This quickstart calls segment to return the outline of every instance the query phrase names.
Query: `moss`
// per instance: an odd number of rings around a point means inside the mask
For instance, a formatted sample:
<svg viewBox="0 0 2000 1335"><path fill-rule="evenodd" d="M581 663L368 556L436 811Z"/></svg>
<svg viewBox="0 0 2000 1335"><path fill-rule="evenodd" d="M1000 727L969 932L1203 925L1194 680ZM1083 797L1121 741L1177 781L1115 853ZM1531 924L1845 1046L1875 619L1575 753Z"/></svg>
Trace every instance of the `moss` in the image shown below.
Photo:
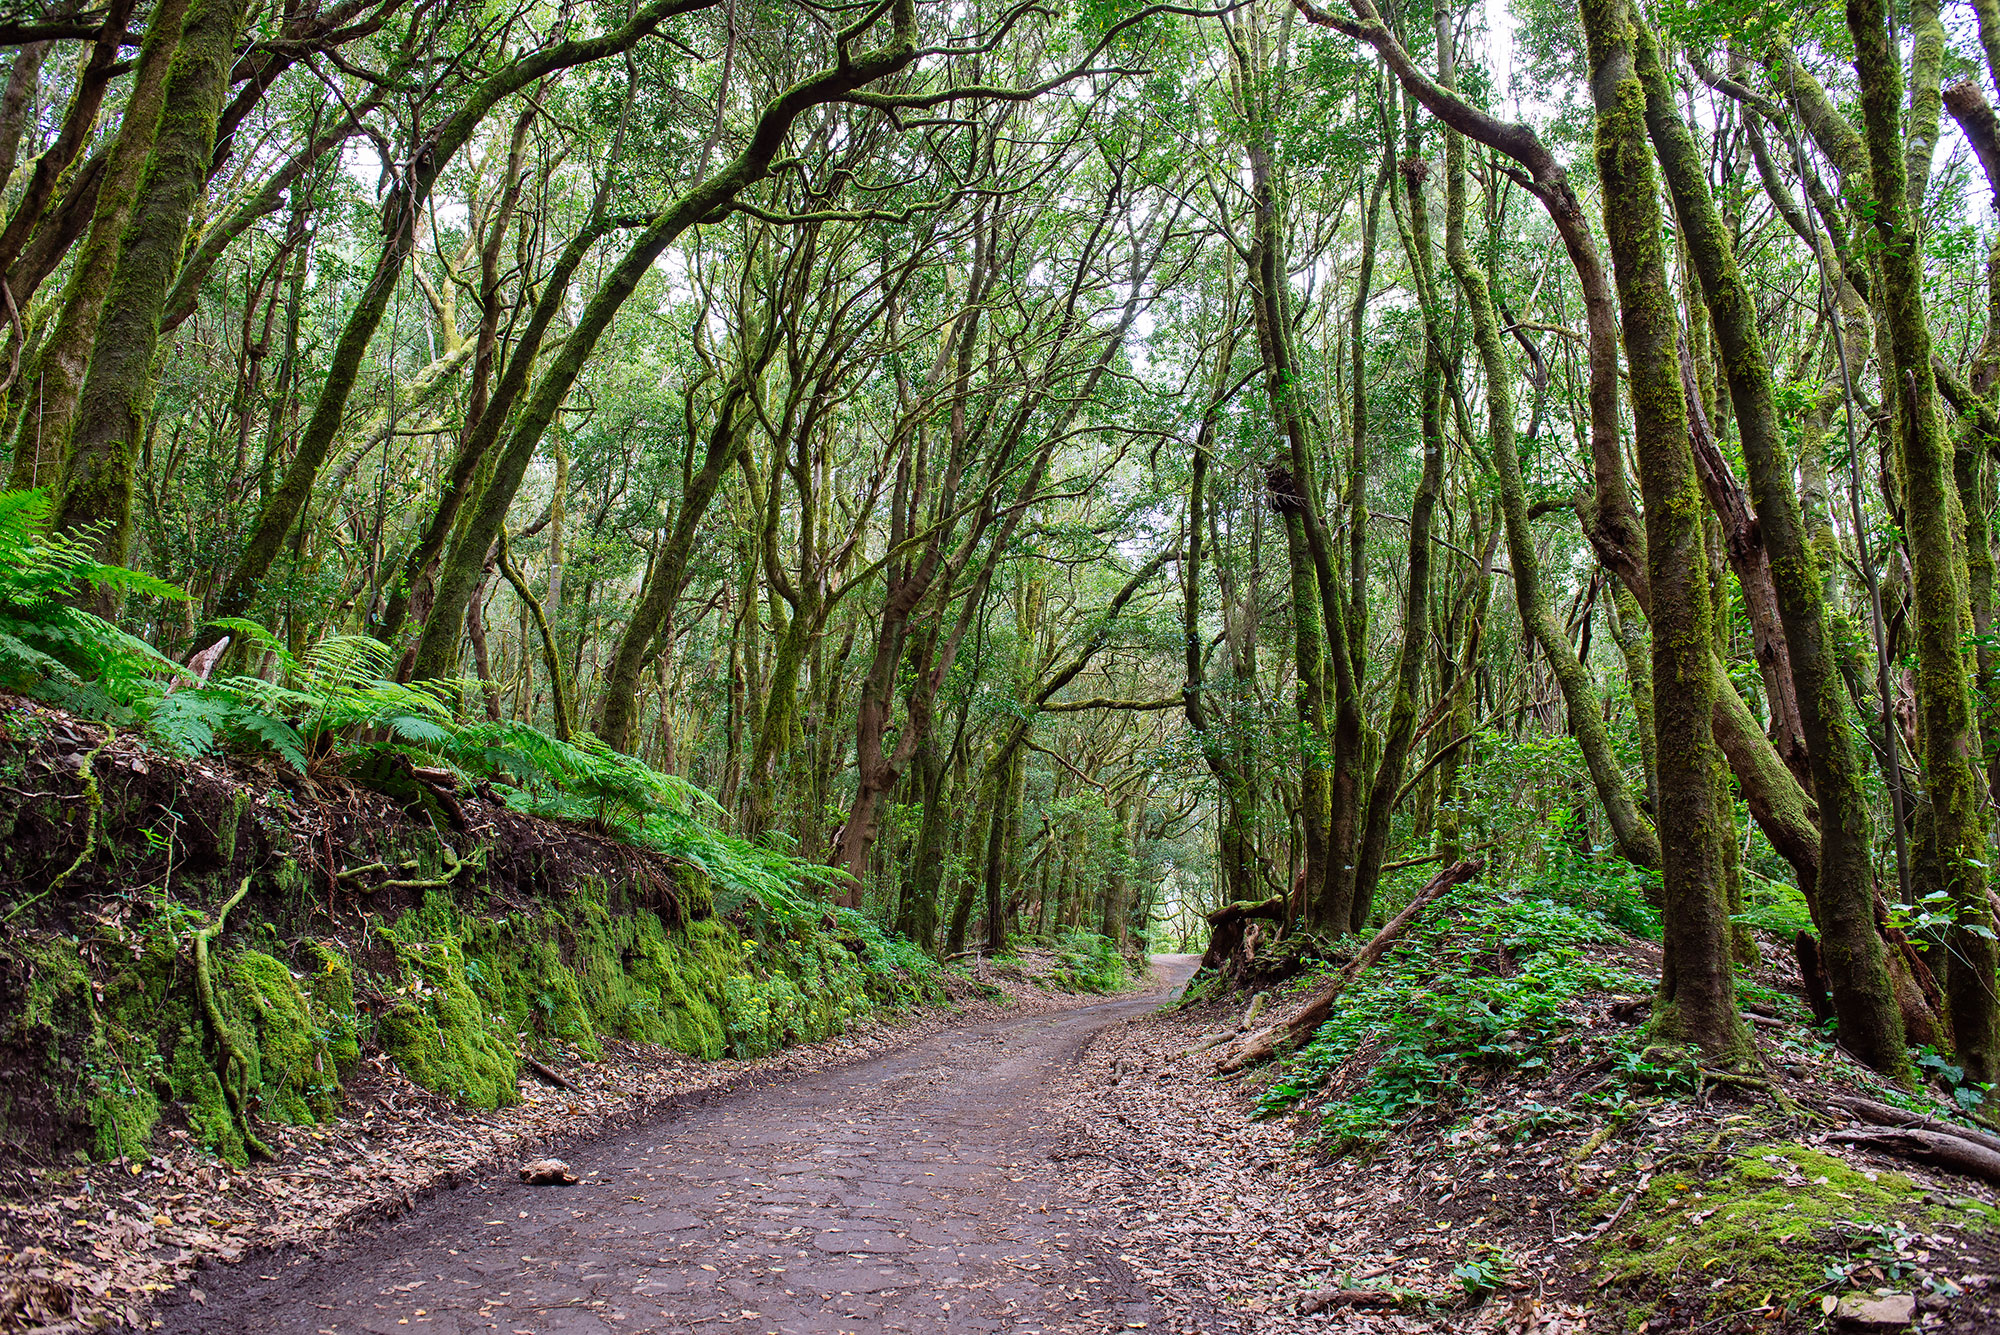
<svg viewBox="0 0 2000 1335"><path fill-rule="evenodd" d="M167 1075L192 1140L210 1153L238 1167L249 1162L245 1143L197 1028L184 1028L174 1048Z"/></svg>
<svg viewBox="0 0 2000 1335"><path fill-rule="evenodd" d="M375 986L392 996L370 1035L356 1019L354 964L341 945L309 940L287 947L271 918L246 915L215 965L221 1021L248 1059L252 1113L259 1119L304 1125L337 1112L341 1081L357 1068L364 1036L374 1039L419 1085L483 1108L515 1103L519 1044L543 1042L596 1058L609 1037L660 1045L703 1059L756 1056L837 1033L874 1007L938 999L936 967L851 914L836 932L812 929L757 942L729 923L705 917L674 929L656 912L620 903L609 884L590 882L538 913L487 914L439 890L380 932L394 962ZM86 952L75 940L42 937L21 947L23 1002L2 1036L29 1043L42 1074L34 1106L0 1089L0 1129L55 1112L96 1156L143 1159L162 1125L184 1125L196 1145L234 1164L245 1162L246 1145L216 1076L214 1042L197 1006L179 935L171 925L148 938L139 954ZM692 872L681 881L680 909L707 903L706 879ZM218 824L238 847L248 809L239 803ZM310 904L264 896L264 912L310 916ZM415 841L403 850L422 859L436 857L436 845Z"/></svg>
<svg viewBox="0 0 2000 1335"><path fill-rule="evenodd" d="M1795 1144L1762 1145L1735 1154L1720 1171L1703 1179L1686 1173L1662 1173L1648 1186L1629 1225L1616 1229L1599 1245L1599 1256L1634 1303L1633 1314L1653 1311L1646 1301L1691 1276L1705 1275L1712 1288L1711 1311L1716 1314L1751 1310L1772 1302L1793 1307L1826 1286L1825 1259L1873 1226L1992 1229L2000 1224L2000 1212L1983 1206L1964 1209L1942 1204L1903 1174L1884 1171L1868 1176L1835 1157Z"/></svg>
<svg viewBox="0 0 2000 1335"><path fill-rule="evenodd" d="M813 931L763 944L749 943L730 925L706 918L671 933L652 910L613 913L602 885L585 883L566 904L559 918L485 918L463 912L437 892L390 929L397 941L451 942L461 953L463 978L502 1031L600 1056L605 1035L667 1046L702 1059L761 1056L791 1043L815 1041L840 1031L875 1004L877 993L898 993L896 978L877 988L856 952L829 934ZM915 996L921 990L901 979L901 991Z"/></svg>
<svg viewBox="0 0 2000 1335"><path fill-rule="evenodd" d="M218 823L216 833L217 859L225 869L234 863L237 835L244 816L249 812L251 800L247 790L237 789L231 795Z"/></svg>
<svg viewBox="0 0 2000 1335"><path fill-rule="evenodd" d="M306 956L315 966L305 981L305 992L315 1017L322 1026L328 1051L334 1061L337 1074L345 1078L358 1066L360 1056L352 968L345 956L328 944L315 942L307 947Z"/></svg>
<svg viewBox="0 0 2000 1335"><path fill-rule="evenodd" d="M73 1025L73 1014L78 1006L89 1004L90 980L74 940L59 938L49 941L27 943L17 947L31 969L21 1023L29 1027L47 1027L58 1032Z"/></svg>
<svg viewBox="0 0 2000 1335"><path fill-rule="evenodd" d="M101 1159L123 1155L145 1160L155 1128L178 1093L160 1051L161 1036L187 1026L194 1016L185 999L171 993L175 961L171 948L158 943L130 965L114 971L97 994L84 1036L84 1069L88 1082L85 1106L92 1131L92 1152Z"/></svg>
<svg viewBox="0 0 2000 1335"><path fill-rule="evenodd" d="M378 1021L377 1039L414 1083L488 1110L517 1103L517 1065L512 1043L467 982L466 958L456 939L423 942L396 942L396 952L409 980L398 989L400 1000Z"/></svg>
<svg viewBox="0 0 2000 1335"><path fill-rule="evenodd" d="M703 871L690 865L683 865L678 869L677 886L680 902L680 916L683 923L708 918L713 912L713 894L710 879Z"/></svg>
<svg viewBox="0 0 2000 1335"><path fill-rule="evenodd" d="M241 1029L244 1051L251 1056L250 1082L255 1098L254 1109L262 1118L294 1124L310 1124L333 1116L338 1106L337 1063L329 1050L325 1031L286 963L260 951L243 951L229 960L223 968L223 1008L227 1019Z"/></svg>

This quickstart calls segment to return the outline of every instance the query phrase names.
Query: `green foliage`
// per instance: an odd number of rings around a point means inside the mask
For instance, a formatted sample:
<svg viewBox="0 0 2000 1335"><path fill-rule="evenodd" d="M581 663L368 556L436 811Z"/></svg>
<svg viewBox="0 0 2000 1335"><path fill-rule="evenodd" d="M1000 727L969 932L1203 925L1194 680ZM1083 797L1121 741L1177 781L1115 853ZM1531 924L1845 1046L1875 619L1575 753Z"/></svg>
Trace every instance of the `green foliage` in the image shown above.
<svg viewBox="0 0 2000 1335"><path fill-rule="evenodd" d="M388 647L366 636L329 635L296 656L267 629L242 618L223 618L214 624L273 661L277 679L241 674L161 697L144 710L148 734L172 752L198 754L220 749L270 751L298 771L333 757L338 749L366 731L384 737L383 744L424 748L449 741L452 721L449 711L428 692L389 679L394 659Z"/></svg>
<svg viewBox="0 0 2000 1335"><path fill-rule="evenodd" d="M1791 869L1774 852L1758 828L1751 826L1751 851L1742 866L1741 909L1732 918L1733 923L1765 931L1784 940L1790 940L1802 931L1818 933L1805 898L1790 879Z"/></svg>
<svg viewBox="0 0 2000 1335"><path fill-rule="evenodd" d="M1916 1064L1933 1083L1950 1096L1962 1111L1970 1115L1978 1111L1991 1095L1994 1086L1966 1080L1965 1068L1927 1045L1921 1051Z"/></svg>
<svg viewBox="0 0 2000 1335"><path fill-rule="evenodd" d="M1259 1115L1277 1115L1326 1085L1349 1064L1366 1069L1349 1075L1319 1113L1328 1139L1338 1144L1366 1143L1448 1103L1471 1073L1500 1070L1532 1071L1547 1066L1549 1050L1571 1030L1573 1002L1589 993L1639 985L1623 968L1601 960L1589 948L1618 939L1620 931L1598 911L1544 898L1498 896L1483 886L1457 889L1440 904L1433 920L1350 986L1333 1014L1258 1103Z"/></svg>
<svg viewBox="0 0 2000 1335"><path fill-rule="evenodd" d="M1505 1283L1517 1268L1514 1262L1500 1250L1489 1248L1480 1255L1454 1267L1451 1272L1453 1278L1458 1280L1466 1297L1471 1300L1483 1299L1497 1290Z"/></svg>
<svg viewBox="0 0 2000 1335"><path fill-rule="evenodd" d="M1122 987L1127 979L1125 963L1115 941L1102 935L1077 929L1063 931L1057 938L1054 950L1056 975L1065 987L1071 990L1110 994Z"/></svg>
<svg viewBox="0 0 2000 1335"><path fill-rule="evenodd" d="M85 534L53 534L45 531L54 507L45 491L0 491L0 687L68 708L122 722L135 698L146 694L153 676L178 674L181 669L142 641L74 604L90 591L146 595L184 602L182 590L140 572L96 561Z"/></svg>
<svg viewBox="0 0 2000 1335"><path fill-rule="evenodd" d="M1524 893L1549 899L1595 915L1627 934L1654 941L1662 939L1661 917L1652 904L1662 894L1660 873L1640 868L1609 852L1583 851L1575 841L1570 810L1561 809L1552 814L1543 836L1543 857L1536 871L1524 882Z"/></svg>
<svg viewBox="0 0 2000 1335"><path fill-rule="evenodd" d="M944 999L941 965L917 944L902 936L887 934L873 919L860 912L843 907L833 910L843 946L854 952L871 996L881 1005L896 1007L938 1003Z"/></svg>

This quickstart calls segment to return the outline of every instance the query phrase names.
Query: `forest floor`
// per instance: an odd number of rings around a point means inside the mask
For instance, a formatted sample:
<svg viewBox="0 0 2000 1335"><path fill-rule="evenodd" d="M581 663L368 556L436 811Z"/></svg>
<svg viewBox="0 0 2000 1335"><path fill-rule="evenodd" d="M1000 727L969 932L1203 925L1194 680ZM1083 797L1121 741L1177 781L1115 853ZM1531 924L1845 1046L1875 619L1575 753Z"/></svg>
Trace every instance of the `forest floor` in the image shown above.
<svg viewBox="0 0 2000 1335"><path fill-rule="evenodd" d="M1528 1070L1459 1071L1442 1098L1364 1144L1340 1143L1313 1115L1363 1084L1385 1055L1374 1038L1290 1115L1258 1118L1260 1096L1285 1073L1269 1066L1218 1080L1214 1037L1242 1030L1243 996L1203 999L1104 1029L1052 1092L1076 1196L1093 1200L1114 1250L1150 1288L1169 1328L1199 1331L1581 1335L1587 1332L2000 1332L2000 1216L1992 1187L1961 1175L1933 1174L1840 1141L1845 1124L1827 1100L1844 1091L1882 1097L1868 1072L1800 1027L1755 1026L1769 1080L1794 1103L1789 1112L1766 1094L1722 1086L1649 1093L1622 1083L1606 1053L1637 1039L1647 1011L1644 990L1594 993L1573 1003L1568 1044ZM1625 940L1605 951L1657 976L1657 947ZM1301 978L1274 1001L1259 1024L1289 1016L1317 980ZM1783 952L1772 946L1756 979L1785 982Z"/></svg>
<svg viewBox="0 0 2000 1335"><path fill-rule="evenodd" d="M23 1259L108 1293L68 1328L96 1327L125 1309L165 1332L449 1333L762 1332L1177 1332L1561 1335L1616 1331L1782 1332L1879 1330L2000 1331L2000 1220L1991 1191L1840 1144L1838 1118L1783 1114L1761 1095L1711 1086L1649 1095L1607 1067L1643 1017L1643 993L1596 992L1574 1001L1567 1045L1546 1064L1462 1080L1449 1100L1358 1149L1316 1133L1315 1109L1258 1121L1257 1104L1276 1072L1217 1081L1208 1039L1237 1027L1240 997L1171 1004L1194 961L1160 956L1149 990L1106 1000L1051 996L1015 979L1016 1005L984 1004L752 1063L667 1064L644 1052L569 1071L578 1087L496 1115L425 1104L389 1070L350 1118L290 1147L287 1162L229 1175L170 1162L123 1181L116 1165L92 1168L6 1214L13 1295L25 1294ZM1768 1073L1800 1102L1866 1081L1837 1051L1760 1026ZM570 1187L520 1185L515 1163L556 1147L582 1180ZM1901 1323L1843 1321L1884 1295L1910 1298ZM1640 971L1657 961L1636 941L1612 948ZM1281 1019L1311 984L1303 979L1271 1005Z"/></svg>
<svg viewBox="0 0 2000 1335"><path fill-rule="evenodd" d="M331 1275L362 1274L401 1255L413 1236L434 1237L441 1256L463 1241L448 1231L462 1227L491 1244L490 1192L514 1200L516 1165L544 1153L568 1154L585 1180L574 1188L517 1188L532 1215L508 1206L510 1259L548 1252L550 1220L631 1209L628 1139L698 1136L740 1109L760 1110L774 1128L807 1114L791 1106L794 1090L829 1089L827 1117L846 1127L838 1092L882 1063L933 1049L969 1068L963 1088L975 1091L1000 1034L1051 1016L1096 1013L1104 999L1055 991L1041 981L1054 961L1024 950L1015 969L982 968L977 984L953 983L954 1005L883 1018L832 1039L753 1060L699 1061L662 1048L606 1040L604 1060L559 1063L570 1090L537 1083L524 1071L523 1103L485 1112L421 1090L378 1053L366 1058L338 1121L317 1127L264 1126L279 1161L231 1170L177 1135L144 1166L120 1161L0 1172L0 1331L70 1332L118 1327L188 1331L317 1330L453 1330L431 1285L416 1285L384 1325L371 1309L343 1319L320 1307ZM463 1328L537 1331L681 1329L657 1322L661 1303L633 1310L634 1324L589 1325L589 1297L557 1302L545 1317L524 1306L510 1325L482 1318ZM1071 1052L1098 1020L1083 1019L1035 1041ZM282 1319L281 1293L313 1315L305 1326ZM930 1087L932 1075L920 1072L894 1087L905 1092ZM678 1250L685 1233L668 1245L663 1237L644 1260ZM686 1206L662 1204L684 1226ZM569 1259L599 1254L578 1242ZM625 1194L600 1197L608 1180Z"/></svg>

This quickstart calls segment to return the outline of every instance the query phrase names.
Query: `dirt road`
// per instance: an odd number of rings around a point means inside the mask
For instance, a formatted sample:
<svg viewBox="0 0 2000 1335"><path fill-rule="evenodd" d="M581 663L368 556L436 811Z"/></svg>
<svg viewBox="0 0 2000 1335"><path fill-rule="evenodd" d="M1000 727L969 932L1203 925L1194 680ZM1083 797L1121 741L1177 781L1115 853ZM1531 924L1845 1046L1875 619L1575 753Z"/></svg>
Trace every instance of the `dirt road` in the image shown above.
<svg viewBox="0 0 2000 1335"><path fill-rule="evenodd" d="M1050 1158L1047 1085L1096 1030L1154 1007L1193 972L1194 957L1155 957L1160 988L1149 995L949 1031L869 1061L796 1079L753 1086L565 1152L582 1181L573 1187L529 1187L498 1179L444 1194L332 1254L207 1273L205 1305L181 1305L166 1314L165 1331L336 1335L503 1331L504 1335L605 1335L609 1332L992 1332L1100 1332L1157 1328L1159 1319L1142 1286L1083 1221L1091 1203L1074 1199Z"/></svg>

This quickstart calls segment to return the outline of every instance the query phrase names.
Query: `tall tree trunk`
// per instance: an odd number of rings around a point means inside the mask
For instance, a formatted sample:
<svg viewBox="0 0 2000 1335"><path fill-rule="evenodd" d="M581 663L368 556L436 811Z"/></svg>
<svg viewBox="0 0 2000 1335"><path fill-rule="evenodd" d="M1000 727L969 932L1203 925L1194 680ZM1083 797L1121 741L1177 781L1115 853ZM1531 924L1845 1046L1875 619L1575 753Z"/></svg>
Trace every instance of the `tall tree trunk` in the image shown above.
<svg viewBox="0 0 2000 1335"><path fill-rule="evenodd" d="M1736 1006L1721 845L1730 824L1719 807L1718 754L1711 723L1716 690L1713 625L1702 540L1703 501L1695 472L1677 350L1678 327L1667 277L1663 230L1646 130L1644 92L1634 70L1633 21L1625 0L1584 0L1581 12L1588 44L1596 119L1596 156L1619 298L1646 525L1652 628L1660 796L1659 824L1665 884L1664 961L1654 1027L1664 1039L1697 1043L1712 1059L1740 1062L1752 1052Z"/></svg>
<svg viewBox="0 0 2000 1335"><path fill-rule="evenodd" d="M1251 781L1238 764L1232 731L1211 717L1206 697L1208 676L1204 668L1200 614L1201 563L1208 524L1208 474L1214 428L1236 346L1234 334L1224 336L1209 383L1208 405L1199 428L1191 464L1186 523L1187 549L1182 571L1183 709L1189 725L1196 733L1205 763L1217 785L1217 841L1224 886L1232 902L1255 898L1254 831L1245 818L1253 798Z"/></svg>
<svg viewBox="0 0 2000 1335"><path fill-rule="evenodd" d="M1416 726L1422 670L1430 639L1430 555L1432 519L1442 481L1444 454L1444 311L1436 279L1424 173L1414 152L1406 172L1409 203L1409 257L1419 294L1425 354L1419 381L1419 421L1423 463L1418 484L1410 499L1408 558L1393 699L1369 794L1355 862L1354 889L1348 929L1358 933L1366 927L1389 842L1392 820ZM1463 137L1446 129L1447 251L1464 246L1465 179ZM1440 5L1437 15L1441 82L1450 89L1455 83L1450 14Z"/></svg>
<svg viewBox="0 0 2000 1335"><path fill-rule="evenodd" d="M1512 369L1506 358L1488 278L1463 244L1448 250L1447 261L1464 295L1485 377L1488 434L1515 591L1515 602L1525 630L1543 654L1564 698L1569 728L1577 742L1621 855L1637 866L1656 868L1663 864L1659 838L1639 810L1621 763L1613 750L1596 687L1549 602L1529 519L1527 497L1517 446ZM1615 486L1624 487L1621 471Z"/></svg>
<svg viewBox="0 0 2000 1335"><path fill-rule="evenodd" d="M22 404L13 441L12 487L59 485L78 397L135 196L159 126L169 70L180 36L188 0L163 0L152 15L117 134L106 153L89 232L62 293L56 325L27 359L13 397Z"/></svg>
<svg viewBox="0 0 2000 1335"><path fill-rule="evenodd" d="M1847 716L1842 683L1828 638L1819 572L1810 550L1792 480L1792 461L1777 416L1770 367L1756 320L1756 308L1738 270L1734 246L1709 190L1705 164L1674 102L1674 92L1651 31L1635 16L1636 70L1646 93L1646 119L1705 300L1735 415L1785 641L1820 816L1821 844L1819 875L1812 901L1842 1044L1871 1066L1907 1083L1912 1081L1901 1014L1876 926L1862 759Z"/></svg>
<svg viewBox="0 0 2000 1335"><path fill-rule="evenodd" d="M1962 642L1971 625L1968 592L1953 533L1962 516L1950 471L1951 450L1938 409L1916 217L1912 212L1901 127L1901 70L1884 0L1848 0L1845 13L1854 44L1872 188L1871 226L1874 231L1889 363L1884 368L1884 396L1892 406L1904 488L1904 523L1915 595L1918 707L1926 784L1924 817L1919 821L1923 882L1950 892L1955 918L1945 935L1944 989L1958 1058L1969 1079L1988 1083L2000 1077L2000 1011L1994 994L2000 958L1987 891L1988 843L1978 763L1980 751Z"/></svg>
<svg viewBox="0 0 2000 1335"><path fill-rule="evenodd" d="M165 80L164 107L108 285L65 462L62 496L55 523L60 531L85 535L101 561L123 565L130 545L133 475L155 394L155 357L165 296L179 263L188 226L207 176L235 46L249 0L194 0ZM100 608L109 611L109 593L98 594Z"/></svg>
<svg viewBox="0 0 2000 1335"><path fill-rule="evenodd" d="M722 397L698 468L693 466L692 443L676 520L648 567L636 606L619 640L602 689L595 731L608 745L630 751L637 712L637 685L649 648L669 621L686 581L687 568L702 523L727 474L734 466L754 417L748 403L777 343L778 320L774 311L757 349L744 351L745 360Z"/></svg>

